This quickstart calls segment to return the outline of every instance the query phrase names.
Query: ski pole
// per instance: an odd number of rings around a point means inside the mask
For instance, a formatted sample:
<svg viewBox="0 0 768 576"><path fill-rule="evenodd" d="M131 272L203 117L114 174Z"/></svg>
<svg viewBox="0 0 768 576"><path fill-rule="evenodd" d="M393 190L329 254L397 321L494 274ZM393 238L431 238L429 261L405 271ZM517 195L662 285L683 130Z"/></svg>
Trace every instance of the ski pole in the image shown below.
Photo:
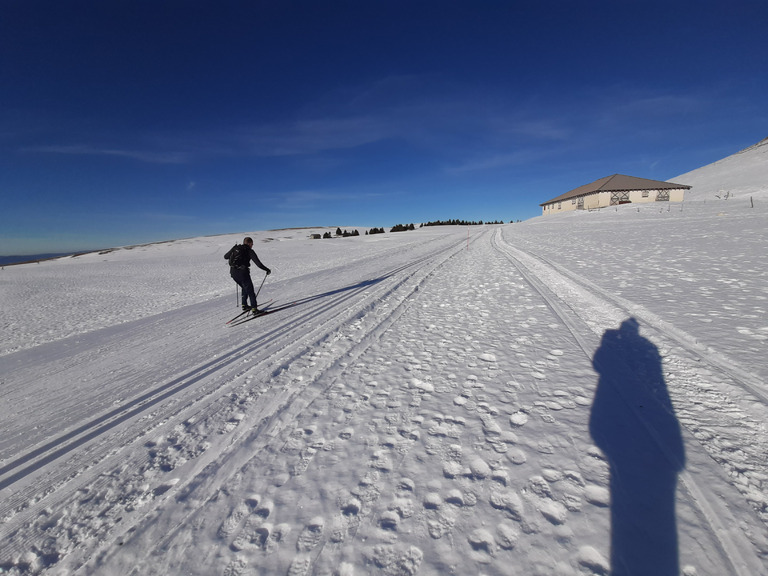
<svg viewBox="0 0 768 576"><path fill-rule="evenodd" d="M267 276L267 274L266 273L261 283L257 292L256 293L256 297L258 297L258 293L259 295L261 289L263 286Z"/></svg>

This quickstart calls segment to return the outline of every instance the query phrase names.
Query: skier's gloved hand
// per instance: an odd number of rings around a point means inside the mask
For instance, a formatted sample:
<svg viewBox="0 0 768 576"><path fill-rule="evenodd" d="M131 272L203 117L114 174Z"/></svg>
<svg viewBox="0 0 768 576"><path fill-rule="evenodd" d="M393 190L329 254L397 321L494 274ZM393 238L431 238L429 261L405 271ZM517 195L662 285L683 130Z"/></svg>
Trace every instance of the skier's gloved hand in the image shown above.
<svg viewBox="0 0 768 576"><path fill-rule="evenodd" d="M270 275L271 273L271 269L267 269L266 271L266 275Z"/></svg>

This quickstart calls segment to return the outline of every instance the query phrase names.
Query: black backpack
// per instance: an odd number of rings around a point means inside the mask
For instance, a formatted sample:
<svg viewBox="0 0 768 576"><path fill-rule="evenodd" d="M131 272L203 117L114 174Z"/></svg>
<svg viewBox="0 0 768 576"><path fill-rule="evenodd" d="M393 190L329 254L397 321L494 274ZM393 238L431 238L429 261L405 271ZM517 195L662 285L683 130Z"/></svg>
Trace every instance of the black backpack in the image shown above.
<svg viewBox="0 0 768 576"><path fill-rule="evenodd" d="M230 251L229 260L229 265L232 267L247 267L249 262L249 253L248 247L244 245L240 245L236 244Z"/></svg>

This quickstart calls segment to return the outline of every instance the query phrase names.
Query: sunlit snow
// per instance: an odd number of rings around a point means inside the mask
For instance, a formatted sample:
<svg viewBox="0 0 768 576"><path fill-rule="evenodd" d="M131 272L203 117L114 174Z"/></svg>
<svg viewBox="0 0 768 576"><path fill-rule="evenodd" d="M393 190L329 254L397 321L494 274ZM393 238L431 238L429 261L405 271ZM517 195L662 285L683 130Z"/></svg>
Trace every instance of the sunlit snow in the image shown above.
<svg viewBox="0 0 768 576"><path fill-rule="evenodd" d="M571 575L618 573L708 575L768 573L768 349L768 172L757 170L768 146L758 146L720 165L671 181L697 184L685 204L656 203L550 216L502 226L438 227L352 238L310 240L320 229L250 232L261 260L272 269L258 297L272 313L233 327L224 323L238 313L239 301L222 255L245 234L190 239L9 267L0 272L0 574L291 574L472 574ZM257 287L264 274L252 267Z"/></svg>

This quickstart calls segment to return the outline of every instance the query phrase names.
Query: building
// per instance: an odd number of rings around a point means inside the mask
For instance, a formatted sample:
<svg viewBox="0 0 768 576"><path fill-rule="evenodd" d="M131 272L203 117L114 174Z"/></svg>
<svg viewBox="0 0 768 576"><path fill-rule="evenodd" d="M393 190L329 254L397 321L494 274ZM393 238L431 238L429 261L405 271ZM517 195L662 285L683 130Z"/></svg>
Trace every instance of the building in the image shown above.
<svg viewBox="0 0 768 576"><path fill-rule="evenodd" d="M692 186L615 174L600 179L572 190L540 205L545 215L574 210L590 210L627 203L668 202L683 202L684 194Z"/></svg>

